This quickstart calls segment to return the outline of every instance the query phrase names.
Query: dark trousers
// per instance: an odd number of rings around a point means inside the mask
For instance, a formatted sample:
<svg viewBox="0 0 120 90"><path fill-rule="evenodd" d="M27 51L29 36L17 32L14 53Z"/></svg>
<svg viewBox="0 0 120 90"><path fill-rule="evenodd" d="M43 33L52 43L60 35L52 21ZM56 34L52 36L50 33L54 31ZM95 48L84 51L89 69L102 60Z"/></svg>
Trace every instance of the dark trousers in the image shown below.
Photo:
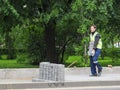
<svg viewBox="0 0 120 90"><path fill-rule="evenodd" d="M96 68L97 66L98 71L102 69L102 67L98 62L98 58L101 52L101 49L96 49L95 51L95 55L94 56L90 56L90 62L91 70L91 74L97 74Z"/></svg>

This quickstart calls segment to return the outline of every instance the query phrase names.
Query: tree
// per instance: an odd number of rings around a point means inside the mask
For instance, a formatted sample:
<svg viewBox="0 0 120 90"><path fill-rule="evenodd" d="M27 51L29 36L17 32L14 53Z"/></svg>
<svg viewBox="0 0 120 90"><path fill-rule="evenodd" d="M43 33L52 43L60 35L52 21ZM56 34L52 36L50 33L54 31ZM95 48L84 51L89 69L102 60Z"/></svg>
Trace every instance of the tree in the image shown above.
<svg viewBox="0 0 120 90"><path fill-rule="evenodd" d="M14 58L14 49L12 43L13 45L11 37L9 36L9 32L10 32L12 27L15 25L16 19L18 19L19 15L15 9L10 3L8 0L0 0L0 9L1 7L0 14L0 20L1 18L0 24L1 22L0 27L2 28L1 31L2 29L1 34L2 32L5 36L5 44L8 51L7 50L8 54L8 58L10 59Z"/></svg>
<svg viewBox="0 0 120 90"><path fill-rule="evenodd" d="M98 28L99 31L104 35L111 36L110 30L113 34L114 32L113 38L116 33L116 32L112 31L112 27L113 27L117 28L117 32L120 32L118 30L119 25L117 21L116 21L114 25L112 22L119 18L117 17L117 18L113 15L113 11L119 10L114 6L119 4L116 3L119 1L107 0L104 1L100 0L49 0L21 0L13 1L4 0L9 4L8 6L14 8L12 9L11 9L4 5L2 7L4 12L0 18L2 17L3 21L4 15L9 16L9 23L7 22L3 23L4 25L8 25L10 29L9 28L9 32L11 32L11 27L13 31L14 30L11 35L15 36L15 32L20 32L20 36L24 37L22 36L25 35L21 33L26 33L25 43L28 43L25 45L27 53L32 60L32 65L33 63L35 64L40 62L38 61L49 61L53 63L64 63L64 58L66 54L70 54L71 52L75 53L74 48L79 47L80 47L79 51L78 51L80 55L86 57L86 53L88 41L89 28L91 24L97 24ZM18 26L18 22L15 21L17 20L15 19L20 20L19 24ZM107 40L104 44L108 44L107 43L110 39ZM13 12L11 16L11 14L7 14L9 12ZM115 14L117 16L118 15L116 11ZM105 38L103 35L103 40L105 40ZM72 50L68 52L66 50ZM1 4L4 1L2 0ZM7 13L5 13L7 9ZM43 60L38 60L41 59Z"/></svg>

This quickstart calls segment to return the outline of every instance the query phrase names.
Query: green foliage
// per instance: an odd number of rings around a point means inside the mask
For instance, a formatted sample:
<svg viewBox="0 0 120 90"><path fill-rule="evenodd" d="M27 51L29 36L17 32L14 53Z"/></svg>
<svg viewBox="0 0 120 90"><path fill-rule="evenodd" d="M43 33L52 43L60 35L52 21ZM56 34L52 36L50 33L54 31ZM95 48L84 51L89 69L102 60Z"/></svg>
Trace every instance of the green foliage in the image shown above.
<svg viewBox="0 0 120 90"><path fill-rule="evenodd" d="M55 40L55 47L57 54L58 60L62 60L62 56L65 57L64 60L69 55L73 54L77 55L81 55L83 57L82 59L83 63L86 59L84 55L85 51L85 48L88 43L89 39L89 29L90 25L95 24L97 25L97 29L102 35L103 45L103 49L108 47L108 44L116 42L119 42L120 38L119 28L120 26L119 22L120 20L119 16L120 16L120 10L119 0L58 0L60 1L52 0L19 0L15 1L11 0L0 0L0 33L2 33L2 40L5 45L5 47L3 47L8 49L8 51L12 51L15 47L16 51L18 51L22 49L26 55L21 55L19 58L19 53L17 52L18 56L17 54L18 61L27 61L33 64L35 64L39 62L44 60L46 56L45 51L47 52L46 48L45 39L44 34L45 36L46 25L49 30L54 29L55 36L53 36ZM30 58L28 59L23 59L25 58ZM114 49L113 51L110 52L114 52Z"/></svg>
<svg viewBox="0 0 120 90"><path fill-rule="evenodd" d="M0 56L2 60L6 60L7 59L7 55L4 54Z"/></svg>
<svg viewBox="0 0 120 90"><path fill-rule="evenodd" d="M25 64L23 63L28 64L29 63L29 59L27 54L23 53L22 55L22 53L18 53L16 59L17 63Z"/></svg>
<svg viewBox="0 0 120 90"><path fill-rule="evenodd" d="M71 64L73 65L71 67L87 67L90 66L90 61L88 60L88 62L87 63L85 62L84 58L82 58L81 56L69 56L68 59L65 60L65 65L66 65L66 67L69 66ZM116 61L114 62L111 60L111 57L104 57L104 59L101 58L100 56L98 61L99 61L99 62L102 66L107 67L108 65L113 65L113 66L120 66L120 57L119 57L119 60ZM73 63L73 64L72 63Z"/></svg>
<svg viewBox="0 0 120 90"><path fill-rule="evenodd" d="M9 0L0 0L0 5L1 9L0 7L0 13L4 14L5 15L11 15L11 14L16 17L17 17L18 19L19 15L15 8L10 4Z"/></svg>
<svg viewBox="0 0 120 90"><path fill-rule="evenodd" d="M109 48L105 50L106 55L110 57L113 63L114 62L115 62L119 60L120 58L120 48Z"/></svg>
<svg viewBox="0 0 120 90"><path fill-rule="evenodd" d="M15 53L19 54L17 56L17 61L21 63L24 62L33 64L37 64L41 61L42 61L44 57L43 53L44 53L43 34L44 29L40 26L42 25L38 23L40 21L35 19L32 21L37 24L34 24L36 25L31 24L29 20L27 19L22 26L19 26L19 25L13 28L12 27L12 32L10 33L12 38L13 40L14 38L14 46L16 50L19 50ZM19 52L20 48L22 50L24 50L24 52L20 53ZM24 54L22 53L26 53L27 51L27 54L23 55ZM20 55L21 53L22 55Z"/></svg>
<svg viewBox="0 0 120 90"><path fill-rule="evenodd" d="M12 28L12 31L10 33L11 38L14 40L14 45L15 49L22 49L26 50L26 49L27 44L28 38L29 33L28 35L29 31L26 27L28 26L22 25L24 26L17 25L16 27Z"/></svg>
<svg viewBox="0 0 120 90"><path fill-rule="evenodd" d="M29 27L29 37L28 42L29 40L27 47L27 52L29 52L28 58L29 56L30 60L29 62L33 64L39 64L39 62L44 60L44 52L45 52L44 48L45 46L43 40L43 28L39 28L36 26L31 26L33 27Z"/></svg>

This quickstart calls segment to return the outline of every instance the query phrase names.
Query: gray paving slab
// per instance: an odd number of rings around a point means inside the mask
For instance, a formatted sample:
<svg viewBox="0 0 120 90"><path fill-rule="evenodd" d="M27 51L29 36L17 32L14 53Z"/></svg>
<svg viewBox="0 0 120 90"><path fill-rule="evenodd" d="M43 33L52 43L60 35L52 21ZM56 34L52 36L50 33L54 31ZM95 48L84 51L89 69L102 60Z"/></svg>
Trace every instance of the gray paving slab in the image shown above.
<svg viewBox="0 0 120 90"><path fill-rule="evenodd" d="M115 85L120 86L120 67L116 67L110 68L104 67L103 70L102 76L98 77L91 77L89 76L90 72L89 68L66 68L65 71L65 81L63 82L32 82L32 79L34 78L20 79L0 79L0 90L7 89L20 89L37 88L47 88L64 87L70 87L87 86L108 86Z"/></svg>

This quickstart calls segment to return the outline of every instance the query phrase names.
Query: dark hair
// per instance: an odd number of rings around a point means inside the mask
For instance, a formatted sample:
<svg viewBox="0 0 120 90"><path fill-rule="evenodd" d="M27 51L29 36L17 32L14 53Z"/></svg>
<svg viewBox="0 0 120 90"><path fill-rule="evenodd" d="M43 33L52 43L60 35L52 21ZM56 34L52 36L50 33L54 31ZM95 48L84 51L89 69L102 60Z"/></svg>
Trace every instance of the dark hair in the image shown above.
<svg viewBox="0 0 120 90"><path fill-rule="evenodd" d="M97 28L96 25L92 24L94 25L90 25L93 26L95 28Z"/></svg>

